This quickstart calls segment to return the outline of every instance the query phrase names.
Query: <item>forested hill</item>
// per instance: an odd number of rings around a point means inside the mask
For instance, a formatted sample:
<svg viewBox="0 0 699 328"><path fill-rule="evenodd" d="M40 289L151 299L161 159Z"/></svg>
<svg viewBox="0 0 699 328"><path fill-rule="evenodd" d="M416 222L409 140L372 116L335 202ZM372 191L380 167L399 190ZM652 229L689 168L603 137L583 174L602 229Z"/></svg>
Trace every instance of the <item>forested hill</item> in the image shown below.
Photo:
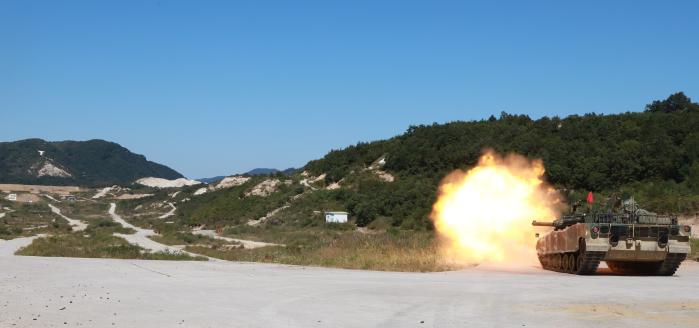
<svg viewBox="0 0 699 328"><path fill-rule="evenodd" d="M99 186L118 184L127 185L142 177L159 177L169 179L181 178L181 174L166 166L149 161L142 155L135 154L118 144L101 140L48 142L40 139L29 139L13 142L0 142L0 183L44 184L49 185L66 185Z"/></svg>
<svg viewBox="0 0 699 328"><path fill-rule="evenodd" d="M590 114L532 119L525 115L500 114L498 118L492 116L487 120L442 124L411 126L405 134L388 140L358 144L345 149L332 151L321 159L309 162L305 169L315 175L326 173L327 183L338 181L370 165L380 157L386 156L384 170L396 176L396 181L391 183L358 183L346 205L360 217L362 212L369 212L364 218L369 221L378 216L387 216L399 221L409 217L420 222L426 216L439 180L451 170L474 165L484 149L492 148L502 153L513 152L544 160L547 179L556 186L570 190L634 193L657 210L688 211L699 209L699 106L682 93L676 93L665 100L652 102L642 111L610 115Z"/></svg>

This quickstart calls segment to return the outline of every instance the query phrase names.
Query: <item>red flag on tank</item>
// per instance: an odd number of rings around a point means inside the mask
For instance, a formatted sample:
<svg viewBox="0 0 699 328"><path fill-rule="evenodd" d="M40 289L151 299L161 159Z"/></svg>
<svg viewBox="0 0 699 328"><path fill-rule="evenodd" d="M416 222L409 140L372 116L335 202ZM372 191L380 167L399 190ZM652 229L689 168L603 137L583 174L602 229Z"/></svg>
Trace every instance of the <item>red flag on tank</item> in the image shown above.
<svg viewBox="0 0 699 328"><path fill-rule="evenodd" d="M589 192L587 196L587 202L588 204L592 204L594 201L594 197L592 192Z"/></svg>

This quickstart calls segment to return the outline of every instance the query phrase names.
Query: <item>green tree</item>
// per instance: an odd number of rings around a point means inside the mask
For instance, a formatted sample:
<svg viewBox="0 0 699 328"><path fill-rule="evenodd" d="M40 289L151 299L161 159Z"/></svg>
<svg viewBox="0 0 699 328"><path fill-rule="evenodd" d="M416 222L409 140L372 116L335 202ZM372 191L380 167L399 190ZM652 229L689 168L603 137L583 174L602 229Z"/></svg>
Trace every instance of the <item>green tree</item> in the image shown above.
<svg viewBox="0 0 699 328"><path fill-rule="evenodd" d="M667 99L660 101L656 100L646 106L646 111L655 112L660 112L667 113L683 111L699 110L699 105L692 103L691 99L682 92L678 92L669 96Z"/></svg>

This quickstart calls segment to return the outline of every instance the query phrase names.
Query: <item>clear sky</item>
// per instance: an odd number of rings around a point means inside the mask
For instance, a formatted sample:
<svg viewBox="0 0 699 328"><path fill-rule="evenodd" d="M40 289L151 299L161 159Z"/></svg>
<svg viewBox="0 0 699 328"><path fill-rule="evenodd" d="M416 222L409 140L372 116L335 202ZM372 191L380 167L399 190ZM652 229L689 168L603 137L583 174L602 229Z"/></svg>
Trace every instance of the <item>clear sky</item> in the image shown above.
<svg viewBox="0 0 699 328"><path fill-rule="evenodd" d="M235 173L258 167L298 167L334 148L398 135L414 124L480 119L504 111L536 117L590 112L607 113L641 110L646 103L680 90L699 100L699 6L697 1L378 1L60 1L0 0L0 142L35 137L51 140L83 140L97 138L113 141L194 178Z"/></svg>

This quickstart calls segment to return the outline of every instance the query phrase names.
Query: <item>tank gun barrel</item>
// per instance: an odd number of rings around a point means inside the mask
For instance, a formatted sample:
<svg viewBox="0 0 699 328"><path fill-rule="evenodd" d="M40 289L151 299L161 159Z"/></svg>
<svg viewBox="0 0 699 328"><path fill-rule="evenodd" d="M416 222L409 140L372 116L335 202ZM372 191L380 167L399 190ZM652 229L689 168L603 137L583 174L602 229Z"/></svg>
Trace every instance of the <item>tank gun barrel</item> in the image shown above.
<svg viewBox="0 0 699 328"><path fill-rule="evenodd" d="M532 226L539 226L554 227L554 223L552 222L543 222L534 220L533 222L532 220Z"/></svg>

